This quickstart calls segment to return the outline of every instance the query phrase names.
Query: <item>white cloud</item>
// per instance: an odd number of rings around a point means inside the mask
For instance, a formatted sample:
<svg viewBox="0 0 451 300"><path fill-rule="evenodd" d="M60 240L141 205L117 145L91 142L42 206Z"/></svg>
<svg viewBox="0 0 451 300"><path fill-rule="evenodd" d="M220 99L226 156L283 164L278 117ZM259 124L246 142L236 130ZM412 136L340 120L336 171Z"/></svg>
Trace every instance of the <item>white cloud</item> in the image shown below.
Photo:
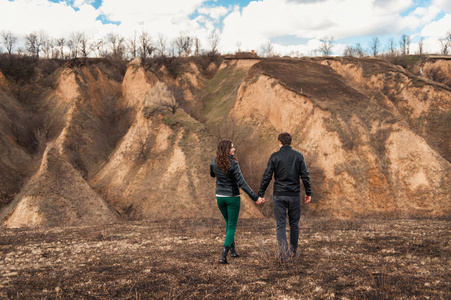
<svg viewBox="0 0 451 300"><path fill-rule="evenodd" d="M290 45L286 46L278 44L277 43L273 44L274 50L275 53L279 55L300 56L316 56L320 55L319 48L321 43L319 39L310 39L305 45L301 44L295 45ZM257 53L261 55L263 53Z"/></svg>
<svg viewBox="0 0 451 300"><path fill-rule="evenodd" d="M427 25L422 29L421 34L422 36L436 38L444 37L445 36L447 32L451 30L451 14L447 14L442 18Z"/></svg>
<svg viewBox="0 0 451 300"><path fill-rule="evenodd" d="M416 8L412 14L418 16L420 19L421 17L421 23L425 24L426 23L433 21L440 12L441 11L438 7L434 5L427 8L420 7Z"/></svg>
<svg viewBox="0 0 451 300"><path fill-rule="evenodd" d="M337 42L335 53L339 54L344 45L337 44L342 38L409 34L413 37L419 36L419 30L424 26L421 33L432 46L432 41L441 37L451 28L448 15L439 20L434 20L446 11L451 12L451 0L434 0L427 6L415 6L418 1L408 0L269 0L251 1L245 6L224 7L220 2L213 3L209 1L207 6L202 6L207 0L145 0L104 0L100 8L96 9L92 6L93 0L69 0L56 3L46 0L0 0L0 30L10 30L17 35L23 36L32 32L44 31L51 37L67 37L74 31L84 32L90 36L102 37L111 32L127 37L134 32L147 31L155 38L160 33L164 34L169 42L183 31L201 39L204 48L208 48L207 36L218 28L218 23L223 18L220 46L221 51L230 53L236 51L238 42L242 51L259 50L271 40L281 40L280 37L294 36L296 40L290 45L286 42L273 45L282 55L302 50L306 56L313 52L319 39L332 35ZM121 24L103 24L98 20L99 16L104 19ZM306 41L301 46L299 40ZM411 11L406 17L405 11Z"/></svg>
<svg viewBox="0 0 451 300"><path fill-rule="evenodd" d="M434 0L433 3L435 5L441 9L448 12L451 12L451 1L447 0Z"/></svg>
<svg viewBox="0 0 451 300"><path fill-rule="evenodd" d="M381 35L391 32L398 33L406 29L410 29L428 20L438 12L431 10L419 11L408 19L402 17L401 13L413 5L411 0L383 1L357 0L292 1L276 0L266 0L257 2L254 1L240 11L236 10L224 18L223 47L227 51L233 51L235 43L240 40L243 48L253 49L258 48L272 38L279 36L292 35L299 38L320 39L326 36L333 36L336 40L350 36Z"/></svg>
<svg viewBox="0 0 451 300"><path fill-rule="evenodd" d="M74 0L73 3L73 7L77 7L77 8L82 6L84 4L90 4L94 3L94 0Z"/></svg>
<svg viewBox="0 0 451 300"><path fill-rule="evenodd" d="M427 25L422 29L421 34L425 39L424 43L425 45L426 51L434 53L439 53L441 48L440 40L446 36L447 32L451 31L451 14L446 14L444 17L438 20Z"/></svg>
<svg viewBox="0 0 451 300"><path fill-rule="evenodd" d="M206 15L215 20L217 20L222 17L226 15L229 11L229 9L225 7L221 6L217 7L202 7L197 10L198 13Z"/></svg>
<svg viewBox="0 0 451 300"><path fill-rule="evenodd" d="M406 28L414 30L420 26L427 24L435 19L440 12L440 9L436 6L430 6L426 8L422 7L417 7L414 11L407 16L402 19L401 24L403 28Z"/></svg>
<svg viewBox="0 0 451 300"><path fill-rule="evenodd" d="M198 8L204 0L193 0L189 1L181 0L149 0L145 1L139 0L127 0L124 4L124 0L103 0L100 11L107 16L113 21L132 23L137 23L141 21L151 22L155 19L159 21L163 20L169 22L173 22L181 19L188 20L188 16Z"/></svg>
<svg viewBox="0 0 451 300"><path fill-rule="evenodd" d="M79 31L94 34L102 31L102 26L101 22L96 20L98 15L94 7L90 5L84 4L80 6L78 11L76 11L65 3L55 3L44 0L17 0L13 2L5 0L0 0L0 28L4 30L10 31L19 36L23 36L30 33L42 31L53 37L61 37L68 36L69 32Z"/></svg>
<svg viewBox="0 0 451 300"><path fill-rule="evenodd" d="M196 21L189 18L189 15L193 14L201 5L204 0L193 0L189 1L181 0L150 0L146 1L138 0L128 0L125 5L123 0L104 0L99 9L100 13L104 15L110 20L116 22L122 22L116 33L126 36L136 30L145 30L155 36L161 33L167 37L169 41L179 35L181 31L200 37L206 36L205 29L202 30L203 25ZM207 21L205 26L209 26Z"/></svg>
<svg viewBox="0 0 451 300"><path fill-rule="evenodd" d="M203 40L204 46L208 34L215 29L214 24L211 20L201 19L189 19L191 15L198 9L204 0L193 0L189 1L181 0L150 1L130 0L126 2L117 0L104 0L102 5L98 10L91 5L92 0L84 0L64 1L57 3L46 0L18 0L12 1L0 0L0 30L11 31L22 40L28 34L34 32L45 32L48 36L56 38L63 37L67 38L74 32L84 32L89 37L98 38L103 37L112 32L127 37L131 36L135 31L140 32L144 30L151 34L154 38L160 33L166 36L169 42L183 31L191 35L196 36ZM99 16L113 22L120 22L120 25L110 24L104 24L99 20ZM210 11L214 16L222 14L222 9ZM68 3L74 4L72 8Z"/></svg>

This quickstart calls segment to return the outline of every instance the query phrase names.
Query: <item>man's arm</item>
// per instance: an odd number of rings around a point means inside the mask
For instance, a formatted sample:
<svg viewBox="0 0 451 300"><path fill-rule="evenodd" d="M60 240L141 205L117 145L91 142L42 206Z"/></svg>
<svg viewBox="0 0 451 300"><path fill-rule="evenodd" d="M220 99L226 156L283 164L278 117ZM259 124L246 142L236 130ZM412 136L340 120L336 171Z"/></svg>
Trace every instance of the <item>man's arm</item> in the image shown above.
<svg viewBox="0 0 451 300"><path fill-rule="evenodd" d="M264 198L265 192L269 184L272 179L273 174L274 170L274 163L272 159L272 157L270 157L269 161L268 159L267 167L263 175L262 180L258 194L260 198L261 197Z"/></svg>
<svg viewBox="0 0 451 300"><path fill-rule="evenodd" d="M303 156L302 157L300 165L300 176L304 186L306 195L309 196L311 196L311 186L310 182L309 173L306 165Z"/></svg>

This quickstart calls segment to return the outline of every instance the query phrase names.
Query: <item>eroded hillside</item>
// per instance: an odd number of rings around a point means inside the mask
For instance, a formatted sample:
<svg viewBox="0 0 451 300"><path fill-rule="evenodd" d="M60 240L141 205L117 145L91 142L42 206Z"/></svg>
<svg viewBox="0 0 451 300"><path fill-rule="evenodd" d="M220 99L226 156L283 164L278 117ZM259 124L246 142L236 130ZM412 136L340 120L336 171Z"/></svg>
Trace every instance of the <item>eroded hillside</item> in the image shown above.
<svg viewBox="0 0 451 300"><path fill-rule="evenodd" d="M285 130L295 133L294 147L300 149L310 162L313 184L317 189L314 210L341 216L348 216L356 214L391 213L439 215L449 213L450 205L450 162L446 158L450 151L428 141L447 141L449 122L445 120L436 130L436 135L420 134L413 125L416 119L431 117L434 113L438 115L449 114L451 95L449 88L407 74L403 71L378 60L345 61L342 65L333 60L301 61L277 61L265 60L254 66L239 92L238 99L232 112L245 123L261 123L259 134L267 127L280 131ZM376 66L380 69L371 78L373 85L361 82L366 78L358 73L361 64L367 68ZM406 77L400 92L394 87L381 85L387 81L384 76ZM411 112L427 98L432 109L419 108L416 115ZM389 97L395 93L400 94L399 104ZM410 99L417 94L422 100ZM435 199L430 202L423 199ZM409 109L404 107L411 103Z"/></svg>
<svg viewBox="0 0 451 300"><path fill-rule="evenodd" d="M281 131L289 131L294 137L293 147L305 153L313 185L313 204L304 207L305 212L341 217L376 214L441 216L449 214L451 209L450 186L451 163L450 122L451 91L448 87L376 59L328 59L294 60L229 59L201 64L193 60L173 61L169 63L132 61L123 69L105 60L83 60L66 63L49 74L39 76L20 86L40 86L27 102L20 95L17 83L7 74L0 74L0 111L2 126L0 184L2 188L1 221L9 227L66 225L111 223L123 219L150 219L180 217L218 217L214 194L214 180L209 177L208 162L215 152L216 142L221 138L231 138L237 147L237 156L246 179L253 189L257 190L268 156L277 149L276 136ZM257 207L243 194L241 217L260 217L271 214L271 200L265 207ZM15 128L23 125L25 112L31 108L41 116L38 131L29 129L18 132ZM169 91L175 103L163 103L160 96ZM22 132L32 132L33 148ZM272 199L268 190L267 199Z"/></svg>

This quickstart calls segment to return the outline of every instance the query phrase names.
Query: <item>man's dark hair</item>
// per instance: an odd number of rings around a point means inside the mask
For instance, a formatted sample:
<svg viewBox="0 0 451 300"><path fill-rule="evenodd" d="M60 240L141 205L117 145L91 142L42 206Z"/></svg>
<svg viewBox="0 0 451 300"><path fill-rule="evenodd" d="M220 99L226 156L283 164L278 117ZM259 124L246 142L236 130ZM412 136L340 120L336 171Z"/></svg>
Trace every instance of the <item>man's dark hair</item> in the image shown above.
<svg viewBox="0 0 451 300"><path fill-rule="evenodd" d="M282 144L283 145L291 145L292 140L292 136L288 133L287 132L283 132L279 134L278 139Z"/></svg>

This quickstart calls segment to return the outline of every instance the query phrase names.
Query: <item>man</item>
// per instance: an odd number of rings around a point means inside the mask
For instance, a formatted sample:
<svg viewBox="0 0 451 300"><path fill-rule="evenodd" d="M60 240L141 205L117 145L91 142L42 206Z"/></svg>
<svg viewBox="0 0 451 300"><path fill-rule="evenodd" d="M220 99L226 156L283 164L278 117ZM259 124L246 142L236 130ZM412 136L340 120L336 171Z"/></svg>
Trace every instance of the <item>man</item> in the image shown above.
<svg viewBox="0 0 451 300"><path fill-rule="evenodd" d="M311 200L311 188L309 174L302 153L293 150L291 146L292 138L288 132L279 133L278 140L280 150L272 154L269 159L267 166L263 176L259 192L259 202L263 202L265 192L272 178L273 174L275 179L273 191L274 216L277 224L277 239L279 247L280 258L282 262L286 262L289 256L294 256L297 252L299 233L300 209L300 179L301 177L305 190L305 197L304 202L308 204ZM286 221L287 211L288 215L290 228L290 249L288 246L286 234Z"/></svg>

